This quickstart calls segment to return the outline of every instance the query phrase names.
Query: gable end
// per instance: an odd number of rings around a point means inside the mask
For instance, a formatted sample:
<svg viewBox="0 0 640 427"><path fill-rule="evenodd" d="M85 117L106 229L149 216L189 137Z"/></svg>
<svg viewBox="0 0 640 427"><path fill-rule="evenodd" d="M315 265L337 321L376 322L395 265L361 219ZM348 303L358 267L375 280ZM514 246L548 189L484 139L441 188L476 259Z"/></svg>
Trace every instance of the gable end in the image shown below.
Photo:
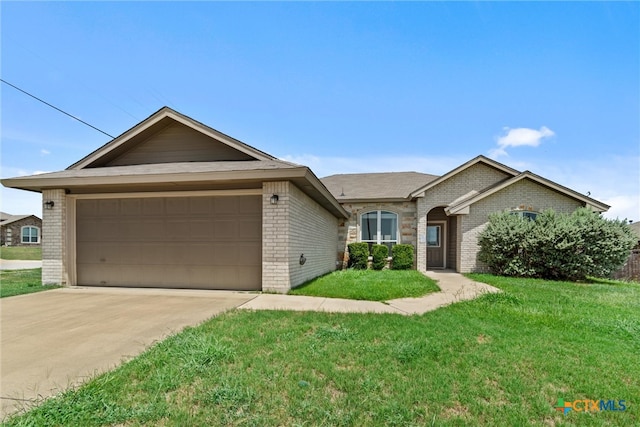
<svg viewBox="0 0 640 427"><path fill-rule="evenodd" d="M105 162L102 166L122 166L148 164L183 162L237 161L257 160L248 155L182 124L174 122L169 124L146 139L138 142L123 153L113 153L116 157Z"/></svg>

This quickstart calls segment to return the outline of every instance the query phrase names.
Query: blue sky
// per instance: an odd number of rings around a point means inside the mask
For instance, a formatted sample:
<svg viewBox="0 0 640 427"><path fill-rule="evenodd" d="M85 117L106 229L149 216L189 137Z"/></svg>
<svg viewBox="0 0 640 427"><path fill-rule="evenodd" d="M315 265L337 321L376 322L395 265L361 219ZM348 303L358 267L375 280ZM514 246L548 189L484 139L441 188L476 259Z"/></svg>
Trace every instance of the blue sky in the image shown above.
<svg viewBox="0 0 640 427"><path fill-rule="evenodd" d="M527 169L613 206L606 216L640 220L640 2L419 2L348 3L94 2L1 2L1 77L112 135L118 135L166 105L275 156L307 165L320 177L335 173L415 170L440 175L482 153L519 170ZM64 169L110 139L3 84L1 89L1 174L3 178ZM41 214L40 194L2 188L2 212Z"/></svg>

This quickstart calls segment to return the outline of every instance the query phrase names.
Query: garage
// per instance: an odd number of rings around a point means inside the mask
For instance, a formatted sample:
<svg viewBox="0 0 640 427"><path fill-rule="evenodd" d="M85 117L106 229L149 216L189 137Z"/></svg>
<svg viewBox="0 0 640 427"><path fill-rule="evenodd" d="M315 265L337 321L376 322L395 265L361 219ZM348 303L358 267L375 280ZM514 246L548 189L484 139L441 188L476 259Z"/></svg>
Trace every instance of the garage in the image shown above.
<svg viewBox="0 0 640 427"><path fill-rule="evenodd" d="M262 281L262 199L258 195L196 196L80 198L76 200L76 251L77 285L88 286L158 287L177 288L241 290L260 290Z"/></svg>

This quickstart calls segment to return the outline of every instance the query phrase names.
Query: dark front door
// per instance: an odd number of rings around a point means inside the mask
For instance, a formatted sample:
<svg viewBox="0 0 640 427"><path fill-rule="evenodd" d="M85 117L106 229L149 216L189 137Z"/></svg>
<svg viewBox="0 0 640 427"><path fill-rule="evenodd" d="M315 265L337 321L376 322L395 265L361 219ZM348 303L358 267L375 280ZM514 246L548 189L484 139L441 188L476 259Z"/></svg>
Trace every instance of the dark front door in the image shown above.
<svg viewBox="0 0 640 427"><path fill-rule="evenodd" d="M431 269L442 269L446 267L445 252L445 232L446 222L435 222L429 222L427 228L427 267Z"/></svg>

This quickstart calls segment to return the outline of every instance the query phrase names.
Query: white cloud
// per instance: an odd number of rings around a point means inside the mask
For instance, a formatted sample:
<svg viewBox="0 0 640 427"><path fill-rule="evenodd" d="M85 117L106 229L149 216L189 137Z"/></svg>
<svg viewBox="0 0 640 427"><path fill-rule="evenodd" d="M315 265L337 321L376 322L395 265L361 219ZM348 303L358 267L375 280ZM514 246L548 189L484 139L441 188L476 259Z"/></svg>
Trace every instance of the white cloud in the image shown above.
<svg viewBox="0 0 640 427"><path fill-rule="evenodd" d="M51 152L50 151L45 149L41 149L40 152L41 155L44 156L51 154Z"/></svg>
<svg viewBox="0 0 640 427"><path fill-rule="evenodd" d="M543 126L538 130L527 128L518 128L512 129L507 127L503 128L505 134L497 138L497 147L489 151L490 157L495 158L509 155L505 150L509 147L527 146L536 147L540 145L543 139L551 137L555 135L555 132L545 126Z"/></svg>

